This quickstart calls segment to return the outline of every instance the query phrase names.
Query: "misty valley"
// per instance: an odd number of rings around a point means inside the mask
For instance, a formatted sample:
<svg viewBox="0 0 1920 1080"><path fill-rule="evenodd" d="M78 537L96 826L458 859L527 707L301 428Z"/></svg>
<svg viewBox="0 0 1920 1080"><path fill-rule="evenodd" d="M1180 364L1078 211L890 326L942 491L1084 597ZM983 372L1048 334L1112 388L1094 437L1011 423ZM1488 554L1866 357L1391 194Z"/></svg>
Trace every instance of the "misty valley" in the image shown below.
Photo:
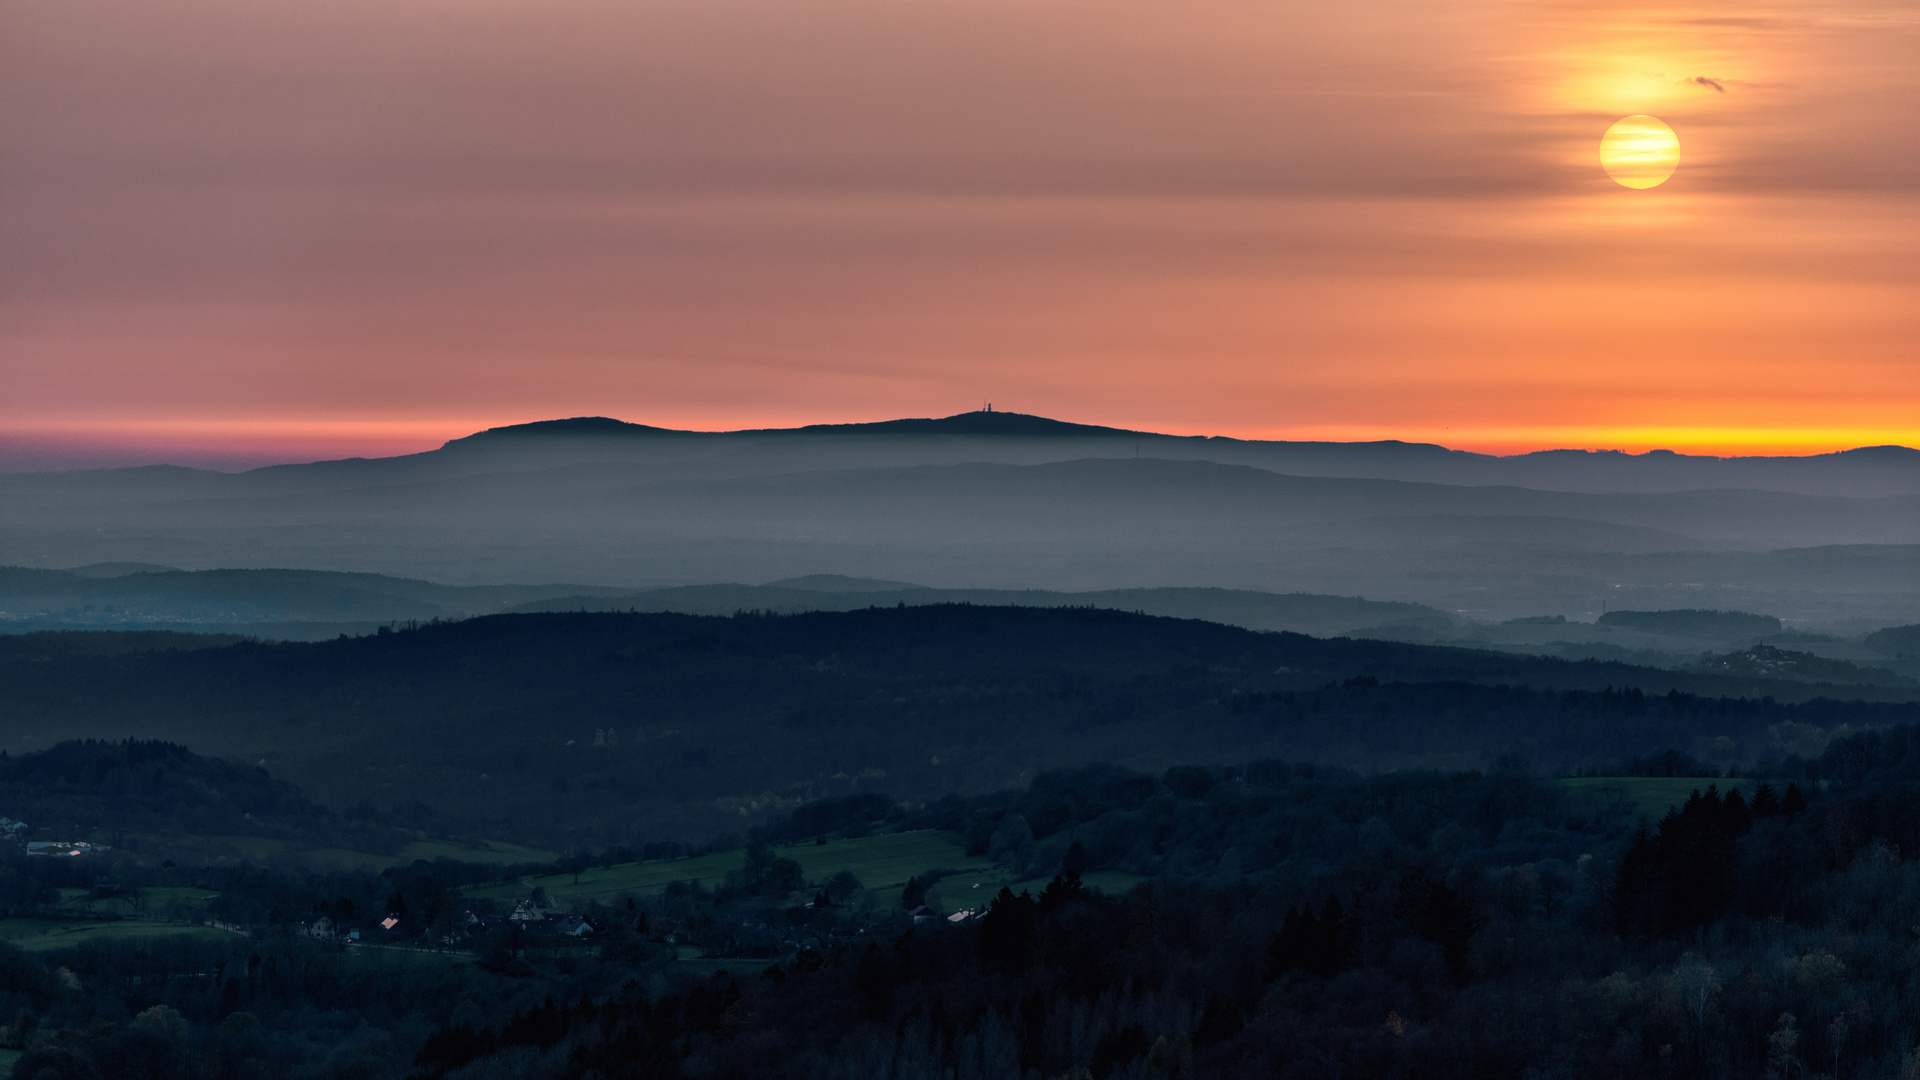
<svg viewBox="0 0 1920 1080"><path fill-rule="evenodd" d="M1213 1077L1914 1077L1920 1065L1920 452L1890 446L1796 459L1555 452L1500 458L1407 443L1280 443L1166 436L985 411L935 420L705 434L585 418L488 430L423 454L220 473L168 467L0 474L0 975L0 1066L22 1080L652 1078L1128 1080Z"/></svg>

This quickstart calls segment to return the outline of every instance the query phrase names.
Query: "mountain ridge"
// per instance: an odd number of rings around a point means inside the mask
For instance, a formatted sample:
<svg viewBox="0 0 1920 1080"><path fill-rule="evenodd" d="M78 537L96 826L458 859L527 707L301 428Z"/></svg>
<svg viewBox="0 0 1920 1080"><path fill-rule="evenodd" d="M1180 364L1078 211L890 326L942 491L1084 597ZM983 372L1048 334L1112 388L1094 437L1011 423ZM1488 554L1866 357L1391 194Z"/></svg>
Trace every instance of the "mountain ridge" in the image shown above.
<svg viewBox="0 0 1920 1080"><path fill-rule="evenodd" d="M1467 456L1483 460L1506 461L1572 456L1590 460L1797 461L1869 457L1920 466L1920 450L1895 444L1880 444L1805 455L1722 455L1692 454L1666 449L1653 449L1637 453L1610 449L1552 448L1505 455L1460 450L1439 444L1392 439L1340 441L1318 440L1267 440L1218 435L1184 435L1071 422L1030 414L985 410L932 418L900 418L882 421L808 424L789 428L753 428L709 430L667 428L600 416L582 416L499 426L447 441L440 449L492 439L532 437L591 438L614 436L663 436L709 438L730 436L899 434L1079 437L1113 437L1286 446L1304 448L1382 448Z"/></svg>
<svg viewBox="0 0 1920 1080"><path fill-rule="evenodd" d="M1466 485L1509 484L1543 490L1616 491L1669 491L1731 487L1861 496L1920 493L1920 450L1896 445L1867 446L1813 455L1697 455L1657 449L1641 453L1560 448L1509 455L1482 454L1428 443L1387 440L1344 442L1245 439L1219 435L1179 435L1077 423L1021 413L980 411L939 417L722 431L675 429L598 416L577 416L487 428L414 454L285 463L232 473L164 466L0 474L0 482L64 477L69 484L139 481L222 484L221 478L241 478L239 484L332 485L391 479L398 474L462 474L495 466L517 470L568 461L631 460L686 462L719 448L757 452L778 459L749 467L834 467L879 450L894 456L918 446L932 455L927 463L973 460L1033 463L1055 453L1131 456L1149 448L1158 456L1196 457L1297 475L1425 481Z"/></svg>

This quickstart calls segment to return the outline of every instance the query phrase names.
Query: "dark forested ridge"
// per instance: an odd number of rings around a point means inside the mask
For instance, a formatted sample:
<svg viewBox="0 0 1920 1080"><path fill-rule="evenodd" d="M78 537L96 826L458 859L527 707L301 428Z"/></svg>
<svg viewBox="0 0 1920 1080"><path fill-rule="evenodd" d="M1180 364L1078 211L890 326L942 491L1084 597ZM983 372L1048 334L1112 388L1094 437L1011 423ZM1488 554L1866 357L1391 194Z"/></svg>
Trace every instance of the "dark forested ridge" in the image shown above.
<svg viewBox="0 0 1920 1080"><path fill-rule="evenodd" d="M1814 755L1834 733L1920 719L1911 689L1819 686L1383 642L1258 633L1207 623L1096 610L927 606L781 616L700 617L665 614L553 614L492 617L329 642L85 656L40 646L36 635L0 639L0 740L19 750L74 736L159 738L265 765L329 805L427 806L434 826L557 845L703 838L725 828L744 828L806 800L873 789L911 800L1005 788L1042 770L1099 760L1147 769L1278 756L1365 768L1478 767L1509 751L1550 769L1676 747L1722 768L1795 752Z"/></svg>
<svg viewBox="0 0 1920 1080"><path fill-rule="evenodd" d="M293 784L272 777L263 768L195 754L177 744L129 739L118 742L87 740L61 743L39 752L17 755L0 751L0 814L27 824L26 838L109 842L120 848L129 834L140 835L146 852L169 850L170 843L191 847L193 838L209 836L256 836L291 841L315 847L340 847L372 852L395 852L412 836L367 820L352 820L308 800Z"/></svg>

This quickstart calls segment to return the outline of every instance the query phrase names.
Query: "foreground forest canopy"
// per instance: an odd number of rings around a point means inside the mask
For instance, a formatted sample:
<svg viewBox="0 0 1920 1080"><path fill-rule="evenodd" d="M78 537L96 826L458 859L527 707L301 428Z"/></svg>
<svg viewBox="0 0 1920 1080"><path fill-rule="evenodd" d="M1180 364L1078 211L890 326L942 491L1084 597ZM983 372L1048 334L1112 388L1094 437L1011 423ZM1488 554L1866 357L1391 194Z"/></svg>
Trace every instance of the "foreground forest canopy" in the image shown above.
<svg viewBox="0 0 1920 1080"><path fill-rule="evenodd" d="M616 874L616 851L542 867L418 861L386 870L323 874L184 866L112 852L78 859L37 858L0 846L0 926L20 945L0 944L0 1009L20 1080L151 1078L738 1078L1561 1077L1908 1076L1915 1064L1916 999L1909 986L1920 905L1920 730L1906 726L1848 736L1776 777L1700 778L1685 801L1654 824L1621 800L1584 797L1508 758L1490 771L1361 773L1279 759L1143 773L1104 765L1047 773L1021 789L908 805L874 794L810 804L759 829L722 882L666 884L572 903L521 884L529 873ZM817 842L877 829L943 832L970 851L1049 876L1034 886L976 894L964 873L927 870L902 895L874 890L850 872L810 881L773 841ZM11 760L1 794L55 775L96 776L100 793L232 785L227 804L267 799L287 816L311 807L302 797L168 746L90 743ZM1087 885L1125 872L1137 883L1108 891ZM931 915L911 907L937 893L949 896ZM1677 752L1640 761L1688 764Z"/></svg>
<svg viewBox="0 0 1920 1080"><path fill-rule="evenodd" d="M0 637L0 744L20 753L70 737L157 738L262 765L330 807L368 807L412 827L562 849L696 840L749 828L811 800L875 790L915 801L1021 785L1039 771L1101 760L1156 772L1171 766L1285 757L1356 768L1483 768L1507 752L1554 771L1675 748L1724 770L1818 754L1837 733L1920 720L1913 687L1825 687L1740 673L1692 673L1368 640L1324 639L1113 611L936 605L773 616L704 617L658 613L562 613L497 616L325 642L178 647L179 637L142 636L151 647L129 651L120 635L72 633Z"/></svg>

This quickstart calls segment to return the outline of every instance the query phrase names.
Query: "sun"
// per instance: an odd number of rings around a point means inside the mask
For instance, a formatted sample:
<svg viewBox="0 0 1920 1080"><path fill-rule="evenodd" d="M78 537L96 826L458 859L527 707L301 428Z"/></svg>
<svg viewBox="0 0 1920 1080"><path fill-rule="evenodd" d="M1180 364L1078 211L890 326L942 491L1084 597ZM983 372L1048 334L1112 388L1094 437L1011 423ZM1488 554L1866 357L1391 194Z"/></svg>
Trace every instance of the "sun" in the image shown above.
<svg viewBox="0 0 1920 1080"><path fill-rule="evenodd" d="M1610 177L1623 186L1635 189L1654 188L1670 178L1680 162L1679 141L1675 133L1666 123L1651 115L1637 114L1617 120L1605 133L1600 143L1600 161Z"/></svg>

